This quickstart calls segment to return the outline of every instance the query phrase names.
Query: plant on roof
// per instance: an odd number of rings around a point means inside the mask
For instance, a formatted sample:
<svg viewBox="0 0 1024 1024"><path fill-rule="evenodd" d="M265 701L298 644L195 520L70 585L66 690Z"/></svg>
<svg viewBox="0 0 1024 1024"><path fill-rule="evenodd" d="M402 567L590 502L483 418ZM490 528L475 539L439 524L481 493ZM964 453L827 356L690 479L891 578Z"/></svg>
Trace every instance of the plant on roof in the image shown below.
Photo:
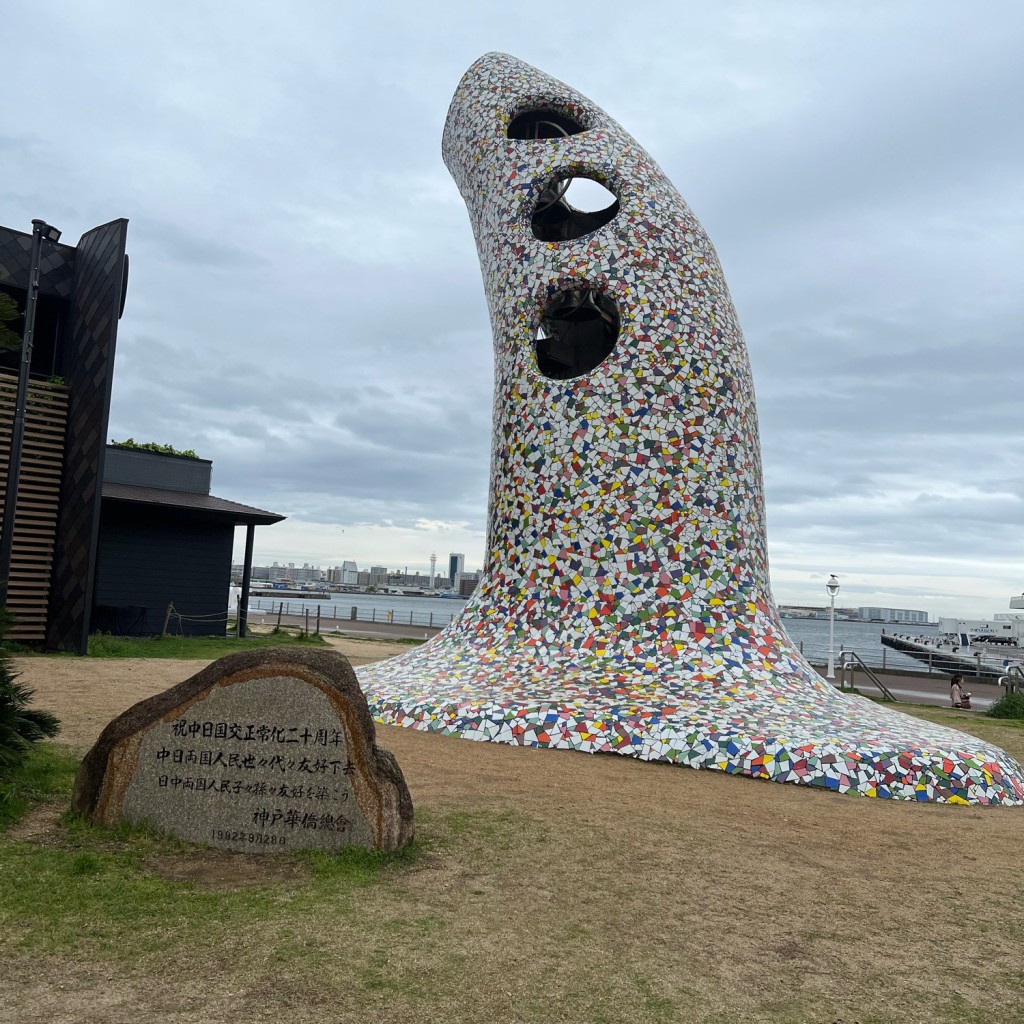
<svg viewBox="0 0 1024 1024"><path fill-rule="evenodd" d="M191 449L179 450L170 445L153 442L137 442L132 438L128 438L122 441L111 439L111 445L117 448L129 450L145 451L159 454L176 456L194 459L200 458L195 451Z"/></svg>
<svg viewBox="0 0 1024 1024"><path fill-rule="evenodd" d="M0 293L0 351L14 351L20 349L22 342L22 337L8 327L9 323L19 318L21 314L14 300L4 293Z"/></svg>

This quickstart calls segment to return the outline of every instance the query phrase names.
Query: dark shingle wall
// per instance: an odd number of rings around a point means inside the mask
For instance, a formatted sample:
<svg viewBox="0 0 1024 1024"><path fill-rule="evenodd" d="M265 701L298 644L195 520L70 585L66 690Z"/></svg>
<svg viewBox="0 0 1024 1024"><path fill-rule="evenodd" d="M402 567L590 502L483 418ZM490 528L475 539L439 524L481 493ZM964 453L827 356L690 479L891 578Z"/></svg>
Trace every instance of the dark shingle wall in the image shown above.
<svg viewBox="0 0 1024 1024"><path fill-rule="evenodd" d="M157 633L162 629L168 603L187 618L197 618L202 621L184 621L182 631L190 635L222 635L225 629L234 529L232 525L212 525L198 517L104 501L98 551L92 629L113 632L145 632L140 619L148 623L148 632Z"/></svg>
<svg viewBox="0 0 1024 1024"><path fill-rule="evenodd" d="M117 324L121 305L127 221L117 220L87 232L79 242L76 253L71 317L64 334L64 372L70 395L60 511L51 585L47 647L85 653L89 628L89 612L93 586L94 557L99 521L102 473L110 403Z"/></svg>

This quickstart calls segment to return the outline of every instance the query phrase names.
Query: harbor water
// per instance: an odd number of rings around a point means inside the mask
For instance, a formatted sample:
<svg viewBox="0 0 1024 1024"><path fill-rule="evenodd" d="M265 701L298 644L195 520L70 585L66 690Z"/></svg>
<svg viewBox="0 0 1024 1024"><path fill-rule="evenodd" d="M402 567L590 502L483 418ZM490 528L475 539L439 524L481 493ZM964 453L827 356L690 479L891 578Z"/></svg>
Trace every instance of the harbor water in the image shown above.
<svg viewBox="0 0 1024 1024"><path fill-rule="evenodd" d="M834 650L837 666L841 650L855 651L869 667L901 671L926 672L928 667L903 654L882 646L880 640L882 632L907 631L906 625L836 620L835 625ZM823 665L827 663L829 640L829 623L827 619L809 619L784 617L782 621L787 633L812 664ZM925 627L913 627L918 631Z"/></svg>
<svg viewBox="0 0 1024 1024"><path fill-rule="evenodd" d="M347 621L373 622L432 627L444 627L462 612L466 600L371 594L325 594L321 599L275 597L271 591L250 593L249 606L250 622L269 621L282 608L282 614L302 616L308 611L312 620L319 608L322 630L330 629Z"/></svg>
<svg viewBox="0 0 1024 1024"><path fill-rule="evenodd" d="M462 613L465 600L368 594L329 594L319 599L277 598L270 591L250 595L250 621L267 623L274 620L280 607L284 615L304 615L308 610L312 626L319 608L322 631L328 631L353 621L352 609L356 610L354 621L441 628ZM836 620L834 647L837 665L841 649L855 651L870 667L924 672L926 667L905 655L882 646L880 640L882 631L907 630L906 626ZM783 618L783 625L794 643L813 664L822 665L827 662L829 633L828 619L787 618Z"/></svg>

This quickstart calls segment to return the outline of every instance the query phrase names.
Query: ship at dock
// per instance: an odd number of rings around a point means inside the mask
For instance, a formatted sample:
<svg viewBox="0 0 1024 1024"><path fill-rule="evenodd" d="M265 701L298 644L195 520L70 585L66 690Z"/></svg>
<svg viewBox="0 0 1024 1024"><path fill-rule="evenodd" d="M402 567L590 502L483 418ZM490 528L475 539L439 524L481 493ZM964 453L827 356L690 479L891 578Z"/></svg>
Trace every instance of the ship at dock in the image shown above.
<svg viewBox="0 0 1024 1024"><path fill-rule="evenodd" d="M936 632L929 634L883 632L880 641L883 646L896 650L941 672L969 674L981 678L998 679L1009 676L1024 678L1024 615L1016 612L1024 609L1024 595L1010 599L1010 613L998 613L988 620L976 619L940 618Z"/></svg>

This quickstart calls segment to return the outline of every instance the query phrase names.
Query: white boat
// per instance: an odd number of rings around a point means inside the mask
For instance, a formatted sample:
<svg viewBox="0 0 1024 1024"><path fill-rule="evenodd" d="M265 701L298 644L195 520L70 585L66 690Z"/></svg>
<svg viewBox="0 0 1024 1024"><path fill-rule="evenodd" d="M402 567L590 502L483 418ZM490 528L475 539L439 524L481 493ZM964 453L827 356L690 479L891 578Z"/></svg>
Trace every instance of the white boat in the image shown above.
<svg viewBox="0 0 1024 1024"><path fill-rule="evenodd" d="M881 643L943 672L961 672L988 677L1000 677L1015 667L1024 669L1024 614L997 613L989 620L977 619L941 618L934 634L925 636L912 633L882 633ZM1010 599L1010 609L1024 609L1024 595Z"/></svg>

